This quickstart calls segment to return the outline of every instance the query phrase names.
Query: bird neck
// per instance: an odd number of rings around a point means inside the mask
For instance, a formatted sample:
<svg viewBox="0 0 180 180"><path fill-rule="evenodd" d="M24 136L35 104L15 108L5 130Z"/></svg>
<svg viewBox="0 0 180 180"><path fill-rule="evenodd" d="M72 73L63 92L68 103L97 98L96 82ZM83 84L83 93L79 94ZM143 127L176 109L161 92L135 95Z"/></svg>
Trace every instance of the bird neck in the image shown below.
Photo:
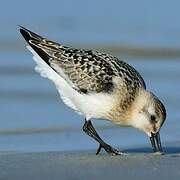
<svg viewBox="0 0 180 180"><path fill-rule="evenodd" d="M148 100L150 97L150 93L144 89L140 89L133 95L135 96L127 96L127 98L121 99L122 100L118 103L116 105L109 114L109 118L113 123L118 124L124 126L133 126L133 122L134 123L138 113L143 107L147 102L147 98Z"/></svg>

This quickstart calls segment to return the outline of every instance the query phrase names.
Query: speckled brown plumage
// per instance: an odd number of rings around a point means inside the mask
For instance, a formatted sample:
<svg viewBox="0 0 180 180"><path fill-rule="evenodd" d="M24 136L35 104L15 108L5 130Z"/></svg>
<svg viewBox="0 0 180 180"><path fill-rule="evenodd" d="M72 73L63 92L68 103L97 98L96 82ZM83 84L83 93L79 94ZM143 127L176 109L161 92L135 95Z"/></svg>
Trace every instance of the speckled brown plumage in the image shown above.
<svg viewBox="0 0 180 180"><path fill-rule="evenodd" d="M29 44L29 45L33 47L40 56L43 56L43 58L55 71L61 75L59 68L65 74L64 78L67 78L73 85L76 90L81 93L106 92L110 93L114 90L113 77L121 77L129 93L129 95L134 94L134 92L137 88L141 87L145 88L145 84L143 79L137 71L132 67L126 63L117 59L117 58L107 54L96 51L90 50L69 48L55 42L46 39L32 32L28 34L27 33L25 37Z"/></svg>
<svg viewBox="0 0 180 180"><path fill-rule="evenodd" d="M104 148L107 153L114 155L119 155L123 153L113 148L102 140L95 130L90 120L92 118L109 120L114 123L123 126L131 126L139 129L145 132L149 136L154 151L162 151L159 131L166 118L166 111L164 106L158 98L154 94L147 90L143 79L135 69L126 63L117 59L117 58L107 54L96 51L90 50L69 48L55 42L46 39L22 27L21 26L20 31L23 36L30 46L26 47L32 52L34 61L36 62L36 71L40 73L40 75L49 79L54 83L64 103L85 117L85 123L83 127L84 132L96 140L100 144L96 154L100 152L101 148Z"/></svg>

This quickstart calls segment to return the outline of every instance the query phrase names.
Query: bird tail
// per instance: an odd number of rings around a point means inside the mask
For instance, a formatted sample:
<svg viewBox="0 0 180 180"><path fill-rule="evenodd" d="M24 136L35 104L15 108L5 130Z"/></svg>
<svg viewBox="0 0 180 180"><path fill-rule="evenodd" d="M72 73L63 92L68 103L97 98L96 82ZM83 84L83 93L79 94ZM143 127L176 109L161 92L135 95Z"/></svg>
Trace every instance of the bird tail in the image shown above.
<svg viewBox="0 0 180 180"><path fill-rule="evenodd" d="M47 40L49 39L44 38L41 36L21 26L20 27L20 32L24 38L33 50L49 65L50 65L50 61L53 57L57 50L60 52L64 47L60 44L52 41Z"/></svg>

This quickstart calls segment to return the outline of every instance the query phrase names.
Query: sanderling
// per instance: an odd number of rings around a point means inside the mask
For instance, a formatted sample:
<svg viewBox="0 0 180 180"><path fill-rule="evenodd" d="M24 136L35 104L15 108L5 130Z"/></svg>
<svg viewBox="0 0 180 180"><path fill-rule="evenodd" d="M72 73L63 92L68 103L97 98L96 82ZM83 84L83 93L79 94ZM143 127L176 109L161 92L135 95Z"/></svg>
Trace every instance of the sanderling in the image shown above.
<svg viewBox="0 0 180 180"><path fill-rule="evenodd" d="M85 123L83 127L84 132L94 139L99 143L99 147L96 153L97 155L103 147L107 153L114 155L123 154L116 149L113 148L102 140L91 123L91 118L108 120L120 126L129 126L137 128L143 131L149 136L154 152L162 152L160 137L159 131L166 118L166 111L164 106L158 98L152 93L146 89L146 86L144 81L140 74L131 66L124 62L117 59L117 58L107 54L93 50L78 49L67 47L55 42L49 40L38 35L23 27L20 27L20 32L27 42L28 44L27 48L33 53L33 58L37 64L35 68L41 75L53 81L61 97L65 104L73 109L77 112L85 117Z"/></svg>

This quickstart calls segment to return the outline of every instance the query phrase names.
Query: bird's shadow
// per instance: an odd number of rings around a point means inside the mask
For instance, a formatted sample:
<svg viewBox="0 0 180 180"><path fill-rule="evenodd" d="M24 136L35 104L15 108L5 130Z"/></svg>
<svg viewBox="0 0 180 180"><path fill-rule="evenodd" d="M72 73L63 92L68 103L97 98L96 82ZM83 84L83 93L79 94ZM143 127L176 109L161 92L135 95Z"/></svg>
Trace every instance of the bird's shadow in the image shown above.
<svg viewBox="0 0 180 180"><path fill-rule="evenodd" d="M148 147L138 147L140 148L134 148L122 150L125 152L130 153L152 153L152 148ZM163 148L163 152L166 154L180 154L180 147L167 146Z"/></svg>

